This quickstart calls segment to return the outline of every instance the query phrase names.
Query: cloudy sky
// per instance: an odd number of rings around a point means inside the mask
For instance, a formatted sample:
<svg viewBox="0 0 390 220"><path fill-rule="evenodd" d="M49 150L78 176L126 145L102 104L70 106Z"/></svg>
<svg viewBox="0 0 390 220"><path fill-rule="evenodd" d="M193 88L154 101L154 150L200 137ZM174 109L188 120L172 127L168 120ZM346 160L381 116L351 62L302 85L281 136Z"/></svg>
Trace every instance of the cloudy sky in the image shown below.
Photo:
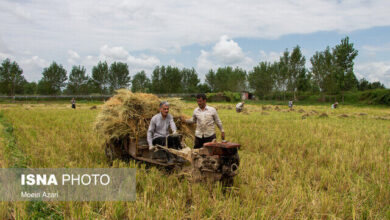
<svg viewBox="0 0 390 220"><path fill-rule="evenodd" d="M100 60L105 60L109 63L119 61L128 63L131 75L143 69L150 74L156 65L171 65L196 69L202 79L209 69L227 65L240 67L249 70L261 61L275 61L285 49L292 50L296 45L300 46L307 60L307 67L310 67L309 59L315 52L324 50L327 46L334 47L344 36L349 36L359 54L355 61L355 73L359 79L364 77L371 81L380 81L390 88L390 1L386 0L243 0L239 1L205 0L182 1L178 0L159 1L117 0L106 1L78 0L0 0L0 60L7 58L14 60L23 68L25 77L30 81L39 81L43 69L55 61L61 64L69 71L73 65L82 65L86 67L89 75L92 67Z"/></svg>

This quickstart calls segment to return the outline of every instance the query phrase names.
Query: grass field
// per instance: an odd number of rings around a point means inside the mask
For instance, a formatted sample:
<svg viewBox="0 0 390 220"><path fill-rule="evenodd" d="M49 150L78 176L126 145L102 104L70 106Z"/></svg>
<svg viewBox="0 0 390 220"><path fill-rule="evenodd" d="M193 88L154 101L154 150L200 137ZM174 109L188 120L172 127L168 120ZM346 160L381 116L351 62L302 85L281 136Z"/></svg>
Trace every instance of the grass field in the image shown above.
<svg viewBox="0 0 390 220"><path fill-rule="evenodd" d="M239 114L235 112L232 104L209 104L217 108L225 129L227 140L241 144L240 154L241 162L233 187L224 190L220 184L209 185L198 183L192 183L176 174L168 175L154 167L147 170L143 164L115 162L113 167L137 167L137 200L132 202L0 202L0 219L49 217L59 219L178 219L324 219L390 219L390 110L383 107L362 107L342 106L338 109L331 110L329 106L296 106L294 111L288 112L286 106L280 106L281 111L274 110L274 106L269 110L262 110L262 105L246 105L246 112ZM80 104L76 110L71 109L69 104L5 104L0 104L0 167L67 168L77 167L86 168L108 167L101 144L102 140L91 128L100 109L90 110L91 104L86 103ZM196 103L184 103L183 112L190 116ZM310 113L303 120L302 116L306 113ZM319 117L324 112L327 116ZM300 108L306 112L299 113Z"/></svg>

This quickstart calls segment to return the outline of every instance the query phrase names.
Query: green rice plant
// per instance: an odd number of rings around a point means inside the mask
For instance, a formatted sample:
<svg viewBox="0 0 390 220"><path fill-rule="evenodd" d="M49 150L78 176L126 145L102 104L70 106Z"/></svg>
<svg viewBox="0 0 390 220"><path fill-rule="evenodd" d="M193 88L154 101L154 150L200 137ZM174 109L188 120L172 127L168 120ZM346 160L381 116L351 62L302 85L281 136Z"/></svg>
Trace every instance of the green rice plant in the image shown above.
<svg viewBox="0 0 390 220"><path fill-rule="evenodd" d="M242 144L239 152L241 161L238 174L232 187L224 188L219 184L193 183L176 173L170 175L155 167L149 167L142 163L114 161L113 167L136 167L137 171L136 202L64 202L48 203L44 206L51 207L58 216L65 219L161 219L309 219L390 219L390 111L384 107L350 106L341 105L339 109L330 109L330 106L295 106L295 111L289 111L287 106L277 106L281 111L276 111L274 106L267 108L254 104L245 104L245 113L236 113L233 104L221 103L209 103L217 108L225 130L227 140ZM101 145L105 140L93 131L93 125L99 111L90 109L89 104L80 103L75 111L67 104L45 103L47 104L1 104L4 119L12 125L16 145L27 159L26 166L47 168L56 167L109 167ZM32 215L26 202L3 203L0 206L0 217L25 219ZM7 145L0 141L0 165L5 168L10 157L3 153ZM184 114L191 116L196 103L185 103ZM3 141L6 137L3 132L0 137ZM321 113L326 113L327 117L320 117ZM194 144L189 140L188 145Z"/></svg>

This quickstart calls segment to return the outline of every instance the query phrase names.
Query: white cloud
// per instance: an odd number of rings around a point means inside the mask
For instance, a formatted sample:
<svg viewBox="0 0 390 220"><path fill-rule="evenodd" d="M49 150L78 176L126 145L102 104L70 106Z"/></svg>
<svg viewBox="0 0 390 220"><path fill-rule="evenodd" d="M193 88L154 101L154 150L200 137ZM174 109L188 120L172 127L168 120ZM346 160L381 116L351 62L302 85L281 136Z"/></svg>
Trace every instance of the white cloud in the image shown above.
<svg viewBox="0 0 390 220"><path fill-rule="evenodd" d="M127 59L128 64L129 62L130 67L134 67L137 69L145 68L146 69L151 69L160 64L160 60L156 57L152 56L143 55L139 58L129 55Z"/></svg>
<svg viewBox="0 0 390 220"><path fill-rule="evenodd" d="M380 46L377 46L365 45L361 48L369 54L367 55L374 56L375 56L379 54L380 53L385 53L390 51L390 43L385 44Z"/></svg>
<svg viewBox="0 0 390 220"><path fill-rule="evenodd" d="M68 63L73 64L77 63L80 59L80 55L76 52L72 50L68 50Z"/></svg>
<svg viewBox="0 0 390 220"><path fill-rule="evenodd" d="M24 64L35 65L39 67L43 67L41 68L48 66L49 62L44 59L41 58L37 56L33 56L33 57L22 60L21 63Z"/></svg>
<svg viewBox="0 0 390 220"><path fill-rule="evenodd" d="M98 64L99 60L99 58L97 57L91 56L93 55L90 55L86 56L83 60L83 64L89 67L91 67Z"/></svg>
<svg viewBox="0 0 390 220"><path fill-rule="evenodd" d="M384 61L380 62L376 62L364 63L355 65L355 71L356 75L359 79L363 78L363 77L372 82L373 81L379 81L383 83L386 87L390 87L390 61Z"/></svg>
<svg viewBox="0 0 390 220"><path fill-rule="evenodd" d="M24 75L28 81L35 81L39 80L42 76L41 74L44 68L49 66L50 64L49 62L44 59L39 57L40 56L31 56L33 57L23 59L20 61L20 65L23 70Z"/></svg>
<svg viewBox="0 0 390 220"><path fill-rule="evenodd" d="M77 58L79 61L76 62L80 63L80 61L82 65L86 66L87 69L92 69L92 67L96 65L100 61L106 61L109 65L113 62L118 62L118 61L127 63L129 67L130 72L133 73L143 70L147 72L151 72L154 67L160 64L160 60L154 56L150 56L143 54L139 56L135 56L130 54L124 47L120 46L111 47L106 44L101 47L99 51L99 55L96 56L90 55L84 57L80 57L78 53L74 51L69 52L70 57L74 57L73 59Z"/></svg>
<svg viewBox="0 0 390 220"><path fill-rule="evenodd" d="M159 50L163 53L176 50L186 45L215 42L223 33L233 38L241 37L274 38L289 34L301 34L322 31L337 31L345 33L355 30L373 27L390 25L390 16L388 12L390 1L384 0L367 1L363 0L356 1L350 0L345 1L307 0L296 1L282 0L255 0L233 1L228 2L220 0L181 1L177 0L167 1L143 1L139 0L129 1L118 0L106 1L86 1L66 0L62 1L42 0L25 1L8 1L0 3L0 19L6 21L0 24L0 28L7 31L7 39L12 41L15 45L21 42L20 48L40 46L44 48L53 48L59 40L66 51L76 45L90 50L108 42L125 47L129 51L149 49Z"/></svg>
<svg viewBox="0 0 390 220"><path fill-rule="evenodd" d="M69 58L74 59L79 59L80 57L80 55L76 52L72 50L69 50L68 52Z"/></svg>
<svg viewBox="0 0 390 220"><path fill-rule="evenodd" d="M208 72L208 70L217 68L219 66L215 64L210 60L209 61L210 53L203 50L201 50L201 54L200 55L197 59L197 66L198 72L206 74L204 73Z"/></svg>
<svg viewBox="0 0 390 220"><path fill-rule="evenodd" d="M12 55L7 53L4 53L0 52L0 60L4 60L8 58L9 59L13 60L16 58Z"/></svg>
<svg viewBox="0 0 390 220"><path fill-rule="evenodd" d="M15 57L4 42L0 34L0 60L4 60L8 58L14 60L15 58Z"/></svg>
<svg viewBox="0 0 390 220"><path fill-rule="evenodd" d="M268 53L263 50L260 50L260 60L263 61L271 62L272 63L276 61L279 61L280 57L284 54L281 52L276 52L272 51L268 52Z"/></svg>
<svg viewBox="0 0 390 220"><path fill-rule="evenodd" d="M390 44L386 44L388 45L378 46L372 46L366 45L362 47L365 50L369 52L375 52L390 51Z"/></svg>
<svg viewBox="0 0 390 220"><path fill-rule="evenodd" d="M128 58L129 54L123 47L111 47L111 48L107 45L105 45L100 48L100 57L104 60L115 60L124 61Z"/></svg>
<svg viewBox="0 0 390 220"><path fill-rule="evenodd" d="M213 48L212 51L212 55L216 58L218 62L223 63L228 65L232 65L243 62L246 58L239 45L227 36L223 35Z"/></svg>
<svg viewBox="0 0 390 220"><path fill-rule="evenodd" d="M158 48L151 48L151 51L157 53L166 55L171 54L180 54L181 52L182 51L180 46L178 45L174 45L174 46L167 48L162 47Z"/></svg>
<svg viewBox="0 0 390 220"><path fill-rule="evenodd" d="M139 70L143 68L146 69L151 69L160 64L160 60L157 58L158 57L145 55L143 54L138 57L132 55L125 49L122 46L110 47L107 45L103 45L100 49L99 60L104 60L108 62L120 61L128 63L130 68L135 68L133 69Z"/></svg>
<svg viewBox="0 0 390 220"><path fill-rule="evenodd" d="M181 63L176 61L175 59L171 59L169 62L169 65L180 68L185 68L185 66Z"/></svg>
<svg viewBox="0 0 390 220"><path fill-rule="evenodd" d="M356 30L390 25L390 0L302 0L298 1L284 0L252 0L234 1L212 0L184 1L175 0L165 1L147 1L135 0L131 1L115 0L108 1L46 0L30 0L28 1L0 1L0 25L0 30L6 30L1 33L0 46L0 58L11 55L17 60L27 59L35 55L50 60L55 59L60 63L95 65L100 60L128 62L134 68L150 68L161 63L157 56L149 55L134 56L135 52L150 51L154 54L170 55L182 53L182 48L191 45L207 45L217 42L212 49L203 50L196 60L198 69L206 70L223 65L239 65L246 69L253 62L237 43L226 37L221 41L221 35L227 35L233 39L244 38L272 39L291 34L304 34L325 31L335 31L346 33ZM271 60L275 59L276 54L269 52L262 55ZM78 51L80 58L72 57L68 50ZM12 51L2 50L2 39ZM29 51L31 54L21 54L21 51ZM379 48L367 48L372 51ZM108 45L121 45L115 47Z"/></svg>
<svg viewBox="0 0 390 220"><path fill-rule="evenodd" d="M31 14L22 4L15 2L6 1L2 1L1 3L0 1L0 11L5 14L10 14L8 15L14 16L25 21L27 20L31 20Z"/></svg>
<svg viewBox="0 0 390 220"><path fill-rule="evenodd" d="M239 66L245 69L250 68L253 63L253 60L245 55L240 46L234 41L224 34L220 39L214 46L210 52L202 50L200 55L197 60L197 67L199 71L205 73L210 69L214 69L218 67L225 66Z"/></svg>

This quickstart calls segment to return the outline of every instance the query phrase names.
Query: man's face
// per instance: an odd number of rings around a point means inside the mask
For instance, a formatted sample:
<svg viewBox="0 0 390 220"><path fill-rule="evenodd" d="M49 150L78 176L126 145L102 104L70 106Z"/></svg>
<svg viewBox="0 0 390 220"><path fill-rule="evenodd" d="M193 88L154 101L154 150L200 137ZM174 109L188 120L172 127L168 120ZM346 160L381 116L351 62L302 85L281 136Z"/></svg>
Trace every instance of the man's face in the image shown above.
<svg viewBox="0 0 390 220"><path fill-rule="evenodd" d="M162 105L161 109L160 107L160 111L162 115L162 116L166 117L168 115L169 111L169 106L165 105Z"/></svg>
<svg viewBox="0 0 390 220"><path fill-rule="evenodd" d="M199 108L203 109L204 108L206 104L206 100L203 99L203 98L199 98L197 99L197 103L199 107Z"/></svg>

